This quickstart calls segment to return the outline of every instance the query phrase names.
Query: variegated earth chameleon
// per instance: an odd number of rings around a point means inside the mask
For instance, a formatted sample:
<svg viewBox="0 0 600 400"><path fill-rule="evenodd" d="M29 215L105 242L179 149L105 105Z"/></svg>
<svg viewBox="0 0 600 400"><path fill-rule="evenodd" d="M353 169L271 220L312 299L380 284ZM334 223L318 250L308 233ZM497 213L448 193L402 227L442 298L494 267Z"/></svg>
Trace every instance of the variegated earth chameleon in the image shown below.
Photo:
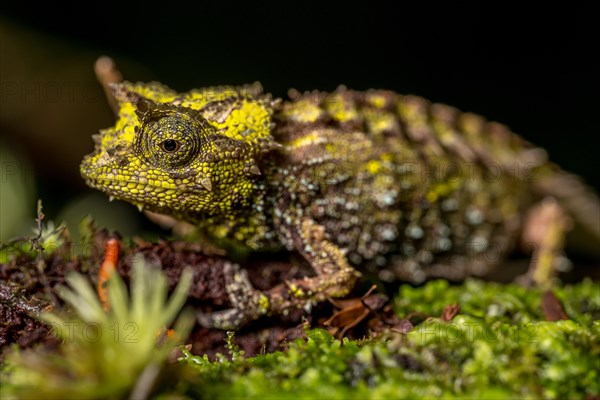
<svg viewBox="0 0 600 400"><path fill-rule="evenodd" d="M310 308L315 302L348 294L361 274L372 274L385 281L398 280L417 282L436 277L458 280L470 275L483 275L521 243L528 243L535 252L528 279L545 285L561 260L563 236L572 220L590 235L600 239L597 197L578 180L547 160L546 152L525 141L504 126L448 106L384 90L353 91L342 87L331 93L291 91L289 100L283 101L263 92L259 85L209 87L178 93L159 83L120 83L109 85L117 116L116 124L94 136L95 150L81 163L81 173L88 185L145 210L192 223L223 247L239 246L255 251L283 248L299 253L314 270L316 275L284 283L267 294L254 289L242 269L229 270L227 286L234 308L199 317L202 324L231 330L265 314L284 313L294 307Z"/></svg>

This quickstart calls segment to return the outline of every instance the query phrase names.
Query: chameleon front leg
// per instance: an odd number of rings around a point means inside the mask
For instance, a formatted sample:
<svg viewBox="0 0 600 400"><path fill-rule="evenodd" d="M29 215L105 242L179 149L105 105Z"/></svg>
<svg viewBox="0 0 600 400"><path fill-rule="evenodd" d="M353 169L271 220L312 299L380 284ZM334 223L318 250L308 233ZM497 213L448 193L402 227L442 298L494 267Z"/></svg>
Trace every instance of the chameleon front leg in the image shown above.
<svg viewBox="0 0 600 400"><path fill-rule="evenodd" d="M343 252L334 244L325 238L324 227L305 217L297 227L291 227L289 237L294 247L310 264L316 272L316 276L288 281L277 286L264 293L255 289L247 278L246 271L241 270L234 264L229 265L224 272L227 289L233 308L215 312L210 314L198 314L198 320L202 326L223 329L238 329L246 323L266 314L285 314L293 309L303 308L307 309L313 304L324 300L330 297L342 297L350 291L361 274L349 265Z"/></svg>
<svg viewBox="0 0 600 400"><path fill-rule="evenodd" d="M324 227L309 218L304 218L293 232L292 237L296 250L302 255L315 271L317 275L313 277L307 277L286 283L291 292L296 298L320 301L324 300L328 297L341 297L349 293L356 281L360 277L360 273L350 266L345 255L339 247L326 238Z"/></svg>
<svg viewBox="0 0 600 400"><path fill-rule="evenodd" d="M309 310L312 305L328 298L342 297L350 292L356 281L360 277L360 273L350 266L342 250L336 245L326 238L324 227L309 218L302 218L297 226L289 225L284 227L283 231L287 232L288 247L291 247L300 253L316 272L316 276L288 281L270 290L267 294L269 300L271 313L284 314L295 308L302 308Z"/></svg>

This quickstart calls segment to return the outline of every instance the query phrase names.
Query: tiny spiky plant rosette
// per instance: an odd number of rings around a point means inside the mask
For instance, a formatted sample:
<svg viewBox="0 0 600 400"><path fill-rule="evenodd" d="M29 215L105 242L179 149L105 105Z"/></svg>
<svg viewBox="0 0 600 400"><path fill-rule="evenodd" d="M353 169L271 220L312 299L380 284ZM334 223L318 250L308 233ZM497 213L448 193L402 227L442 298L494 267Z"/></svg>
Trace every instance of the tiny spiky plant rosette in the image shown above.
<svg viewBox="0 0 600 400"><path fill-rule="evenodd" d="M21 398L34 396L44 398L118 398L127 396L146 397L149 393L171 351L186 338L193 324L193 316L185 312L178 317L187 297L191 282L191 270L184 271L173 294L169 298L167 278L161 270L150 266L141 257L134 265L134 275L131 282L130 295L120 276L116 273L110 278L109 310L105 312L89 280L76 272L66 277L70 288L63 287L59 295L72 308L73 314L44 313L39 318L52 326L54 334L63 341L57 351L47 352L28 350L11 354L7 359L3 382L10 382L3 390L2 396ZM174 335L168 337L160 334L169 326L174 326Z"/></svg>

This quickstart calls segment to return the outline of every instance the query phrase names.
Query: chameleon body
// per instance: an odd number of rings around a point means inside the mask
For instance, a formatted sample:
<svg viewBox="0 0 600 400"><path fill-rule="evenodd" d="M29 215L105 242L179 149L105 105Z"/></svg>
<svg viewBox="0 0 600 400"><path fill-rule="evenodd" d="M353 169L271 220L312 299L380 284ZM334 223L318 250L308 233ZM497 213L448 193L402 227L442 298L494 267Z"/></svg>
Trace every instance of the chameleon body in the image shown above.
<svg viewBox="0 0 600 400"><path fill-rule="evenodd" d="M341 87L333 93L292 93L289 101L274 100L256 84L240 87L214 87L178 93L158 83L122 83L112 87L119 109L116 125L95 135L95 150L81 163L81 172L88 185L147 210L189 222L220 243L256 250L284 248L300 253L314 269L317 275L288 283L275 295L267 296L253 290L241 272L232 272L230 284L234 308L203 322L228 329L268 312L283 312L290 307L306 307L324 298L347 295L362 271L388 281L398 279L417 283L434 276L455 279L484 274L516 246L523 226L525 212L550 192L553 180L571 177L546 159L546 153L523 140L501 124L414 96L405 96L382 90L358 92ZM580 187L574 196L596 205L596 199Z"/></svg>

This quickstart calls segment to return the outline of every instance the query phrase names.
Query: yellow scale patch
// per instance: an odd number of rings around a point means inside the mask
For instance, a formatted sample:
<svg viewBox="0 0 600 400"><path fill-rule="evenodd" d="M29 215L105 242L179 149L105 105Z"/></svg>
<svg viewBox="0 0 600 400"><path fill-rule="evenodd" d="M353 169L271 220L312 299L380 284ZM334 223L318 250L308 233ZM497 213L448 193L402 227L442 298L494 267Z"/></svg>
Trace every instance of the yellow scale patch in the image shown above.
<svg viewBox="0 0 600 400"><path fill-rule="evenodd" d="M318 131L311 131L311 132L296 139L291 142L288 146L291 148L298 148L322 142L324 139L322 133Z"/></svg>
<svg viewBox="0 0 600 400"><path fill-rule="evenodd" d="M283 113L282 113L285 117L298 122L307 123L312 123L318 120L323 114L323 112L312 98L304 98L292 103L286 103L284 106Z"/></svg>
<svg viewBox="0 0 600 400"><path fill-rule="evenodd" d="M177 93L168 87L157 82L153 82L146 84L138 82L134 84L126 83L127 89L155 102L170 102L174 100L177 95Z"/></svg>
<svg viewBox="0 0 600 400"><path fill-rule="evenodd" d="M238 109L234 109L222 124L216 124L217 129L225 129L222 133L226 136L239 140L248 141L255 141L256 139L269 137L270 133L269 125L270 117L270 113L265 106L260 103L244 101L242 105Z"/></svg>
<svg viewBox="0 0 600 400"><path fill-rule="evenodd" d="M363 114L369 126L369 130L375 135L378 135L387 130L392 131L397 129L397 123L396 118L393 113L386 112L379 110L370 110L368 109L363 111Z"/></svg>
<svg viewBox="0 0 600 400"><path fill-rule="evenodd" d="M426 195L426 199L431 203L436 202L440 198L444 197L452 193L457 189L461 187L461 179L453 179L447 182L433 184L429 190Z"/></svg>
<svg viewBox="0 0 600 400"><path fill-rule="evenodd" d="M384 95L375 93L370 93L367 97L367 102L371 105L375 107L380 109L382 108L386 105L387 101L386 97Z"/></svg>
<svg viewBox="0 0 600 400"><path fill-rule="evenodd" d="M324 104L326 109L332 117L336 120L340 122L345 122L353 120L358 118L359 116L358 112L355 106L350 102L344 99L342 95L336 94L332 94L326 98Z"/></svg>
<svg viewBox="0 0 600 400"><path fill-rule="evenodd" d="M367 163L366 167L369 173L373 175L375 175L379 173L381 169L381 162L378 160L371 160Z"/></svg>

